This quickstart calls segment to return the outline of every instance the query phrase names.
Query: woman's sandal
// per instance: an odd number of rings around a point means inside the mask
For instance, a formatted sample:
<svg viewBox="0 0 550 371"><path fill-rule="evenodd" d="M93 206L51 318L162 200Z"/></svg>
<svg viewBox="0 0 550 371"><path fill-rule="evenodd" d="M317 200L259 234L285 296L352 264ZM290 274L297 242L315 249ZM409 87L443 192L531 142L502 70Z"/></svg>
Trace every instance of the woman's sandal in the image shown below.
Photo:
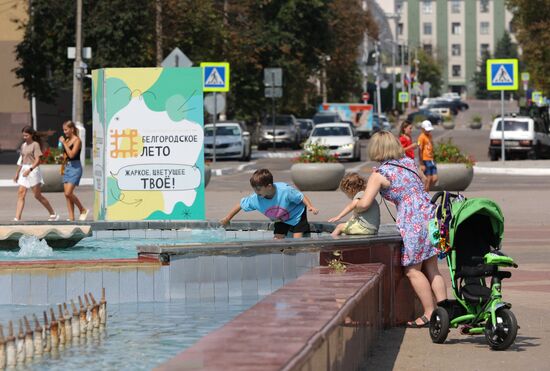
<svg viewBox="0 0 550 371"><path fill-rule="evenodd" d="M429 327L429 319L424 315L418 318L423 322L422 324L418 324L416 321L416 320L411 322L407 322L407 326L405 327L412 328L424 328Z"/></svg>

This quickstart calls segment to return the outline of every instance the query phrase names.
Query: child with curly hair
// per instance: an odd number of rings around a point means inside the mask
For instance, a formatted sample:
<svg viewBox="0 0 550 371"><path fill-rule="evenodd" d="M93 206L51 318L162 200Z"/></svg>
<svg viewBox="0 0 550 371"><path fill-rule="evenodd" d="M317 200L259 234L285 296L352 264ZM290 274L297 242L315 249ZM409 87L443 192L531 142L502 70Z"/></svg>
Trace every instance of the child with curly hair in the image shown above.
<svg viewBox="0 0 550 371"><path fill-rule="evenodd" d="M380 222L380 211L378 203L373 203L368 209L358 213L355 208L359 200L363 197L367 182L365 178L356 173L352 172L345 175L340 184L340 188L345 195L352 200L337 216L328 220L330 222L336 222L348 214L353 211L353 216L347 222L338 224L332 233L332 236L337 236L341 234L352 235L368 235L377 234Z"/></svg>

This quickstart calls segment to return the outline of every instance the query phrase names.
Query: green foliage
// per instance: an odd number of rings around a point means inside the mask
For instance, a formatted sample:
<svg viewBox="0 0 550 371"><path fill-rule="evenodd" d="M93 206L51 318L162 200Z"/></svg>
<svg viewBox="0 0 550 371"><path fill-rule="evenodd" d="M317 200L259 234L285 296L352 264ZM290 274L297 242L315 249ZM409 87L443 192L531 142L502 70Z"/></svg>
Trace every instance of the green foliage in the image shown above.
<svg viewBox="0 0 550 371"><path fill-rule="evenodd" d="M503 35L497 44L495 50L494 54L494 58L507 59L514 59L518 58L518 54L517 45L513 43L509 33L505 31Z"/></svg>
<svg viewBox="0 0 550 371"><path fill-rule="evenodd" d="M341 251L334 251L332 254L336 257L328 261L328 266L329 268L337 273L342 273L346 271L347 269L347 265L343 260L342 254Z"/></svg>
<svg viewBox="0 0 550 371"><path fill-rule="evenodd" d="M450 138L446 141L441 141L437 143L434 149L434 161L441 163L462 163L467 165L470 167L474 165L475 161L472 156L463 154L458 146L457 146L452 142L452 138Z"/></svg>
<svg viewBox="0 0 550 371"><path fill-rule="evenodd" d="M419 74L418 79L421 83L425 82L429 82L431 84L430 93L433 96L439 96L441 92L441 87L443 82L442 77L441 63L433 58L431 55L422 50L418 50L419 70Z"/></svg>
<svg viewBox="0 0 550 371"><path fill-rule="evenodd" d="M472 116L472 122L477 123L482 123L482 117L478 114L476 114Z"/></svg>
<svg viewBox="0 0 550 371"><path fill-rule="evenodd" d="M507 5L513 15L513 25L516 30L515 35L522 50L522 59L525 65L525 71L530 72L530 85L535 87L538 90L542 90L545 95L550 94L550 77L548 74L548 60L550 60L550 7L547 0L507 0Z"/></svg>
<svg viewBox="0 0 550 371"><path fill-rule="evenodd" d="M356 0L244 0L223 2L219 0L162 0L163 54L167 55L173 48L178 47L197 65L204 61L228 61L231 65L231 87L228 95L227 116L247 120L257 120L271 109L271 100L264 98L263 69L267 67L281 67L283 71L284 96L277 100L277 111L302 115L314 111L321 99L312 78L319 78L327 56L332 57L326 65L329 99L337 101L357 100L361 89L361 78L357 64L360 43L366 29L371 36L376 36L376 23ZM17 20L18 25L26 31L23 40L17 47L16 54L19 66L14 70L28 96L33 95L43 101L52 101L60 90L72 88L73 61L66 58L66 47L75 45L75 0L33 0L31 16L28 20ZM155 67L156 30L155 0L83 0L83 45L92 47L93 57L88 63L90 69L112 67ZM85 79L85 99L89 99L89 81Z"/></svg>
<svg viewBox="0 0 550 371"><path fill-rule="evenodd" d="M335 155L332 155L327 147L318 142L314 142L305 146L304 150L296 160L296 162L303 163L320 163L337 162L339 158Z"/></svg>

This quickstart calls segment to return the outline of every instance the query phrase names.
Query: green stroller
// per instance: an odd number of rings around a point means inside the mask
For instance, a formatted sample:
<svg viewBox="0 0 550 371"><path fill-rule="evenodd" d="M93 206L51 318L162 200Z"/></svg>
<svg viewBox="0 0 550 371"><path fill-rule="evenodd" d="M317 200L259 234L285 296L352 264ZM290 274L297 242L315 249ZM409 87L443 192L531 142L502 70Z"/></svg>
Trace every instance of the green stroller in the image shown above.
<svg viewBox="0 0 550 371"><path fill-rule="evenodd" d="M433 343L444 343L451 328L459 328L463 335L484 335L489 346L495 350L505 350L514 342L519 328L510 304L502 300L501 280L511 277L511 272L498 269L504 267L518 267L514 260L499 251L504 229L504 220L499 206L491 200L481 198L466 199L462 196L445 192L437 192L432 199L432 203L436 205L436 217L430 225L430 232L433 242L437 242L441 251L440 258L445 258L449 269L453 292L455 299L439 302L430 319L429 332ZM490 276L490 286L486 283Z"/></svg>

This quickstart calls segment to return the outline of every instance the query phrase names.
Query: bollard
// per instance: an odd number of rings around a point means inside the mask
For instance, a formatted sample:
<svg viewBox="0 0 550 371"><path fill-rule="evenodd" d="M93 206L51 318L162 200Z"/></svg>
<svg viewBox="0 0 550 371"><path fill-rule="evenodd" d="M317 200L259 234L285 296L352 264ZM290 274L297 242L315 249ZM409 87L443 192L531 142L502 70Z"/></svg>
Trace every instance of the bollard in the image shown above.
<svg viewBox="0 0 550 371"><path fill-rule="evenodd" d="M6 362L8 367L15 367L17 363L16 353L15 338L13 329L13 325L12 321L9 321L9 325L8 336L6 340Z"/></svg>
<svg viewBox="0 0 550 371"><path fill-rule="evenodd" d="M72 337L72 318L68 310L67 305L66 303L63 303L64 312L65 326L65 338L66 336L65 342L67 345L71 343Z"/></svg>
<svg viewBox="0 0 550 371"><path fill-rule="evenodd" d="M6 341L4 337L2 325L0 323L0 369L2 369L3 370L6 366Z"/></svg>
<svg viewBox="0 0 550 371"><path fill-rule="evenodd" d="M79 319L80 325L80 332L81 336L85 336L87 329L86 310L83 305L83 304L82 300L80 296L78 296L80 308L80 315Z"/></svg>
<svg viewBox="0 0 550 371"><path fill-rule="evenodd" d="M16 354L17 364L20 365L24 365L26 356L25 351L25 335L23 331L22 319L19 319L19 330L18 335L16 341Z"/></svg>
<svg viewBox="0 0 550 371"><path fill-rule="evenodd" d="M41 357L44 349L43 350L44 345L42 339L42 329L37 318L35 314L33 314L33 318L35 323L34 338L33 340L34 344L34 351L35 357Z"/></svg>
<svg viewBox="0 0 550 371"><path fill-rule="evenodd" d="M26 358L28 359L32 359L34 354L33 332L31 328L28 320L26 316L24 316L24 321L26 333L25 336L25 350Z"/></svg>
<svg viewBox="0 0 550 371"><path fill-rule="evenodd" d="M94 330L100 329L99 328L100 323L99 312L99 305L95 300L94 296L90 293L89 293L92 303L92 322Z"/></svg>
<svg viewBox="0 0 550 371"><path fill-rule="evenodd" d="M73 342L77 342L79 337L80 337L80 326L79 313L77 309L73 300L71 298L71 305L73 313L72 322L72 334Z"/></svg>
<svg viewBox="0 0 550 371"><path fill-rule="evenodd" d="M47 353L51 352L51 340L50 327L48 323L47 313L45 310L43 313L44 321L44 325L42 335L43 333L42 340L43 338L44 348L44 352Z"/></svg>
<svg viewBox="0 0 550 371"><path fill-rule="evenodd" d="M58 348L59 346L59 326L57 321L55 317L55 314L52 308L50 308L50 326L51 342L51 346L52 350Z"/></svg>
<svg viewBox="0 0 550 371"><path fill-rule="evenodd" d="M105 289L103 286L102 291L102 295L101 297L99 311L100 325L104 326L106 325L107 311L107 304L105 294Z"/></svg>
<svg viewBox="0 0 550 371"><path fill-rule="evenodd" d="M66 339L65 322L65 319L63 315L62 306L61 304L58 304L58 308L59 314L58 313L59 332L58 330L59 336L59 345L60 349L65 347Z"/></svg>

